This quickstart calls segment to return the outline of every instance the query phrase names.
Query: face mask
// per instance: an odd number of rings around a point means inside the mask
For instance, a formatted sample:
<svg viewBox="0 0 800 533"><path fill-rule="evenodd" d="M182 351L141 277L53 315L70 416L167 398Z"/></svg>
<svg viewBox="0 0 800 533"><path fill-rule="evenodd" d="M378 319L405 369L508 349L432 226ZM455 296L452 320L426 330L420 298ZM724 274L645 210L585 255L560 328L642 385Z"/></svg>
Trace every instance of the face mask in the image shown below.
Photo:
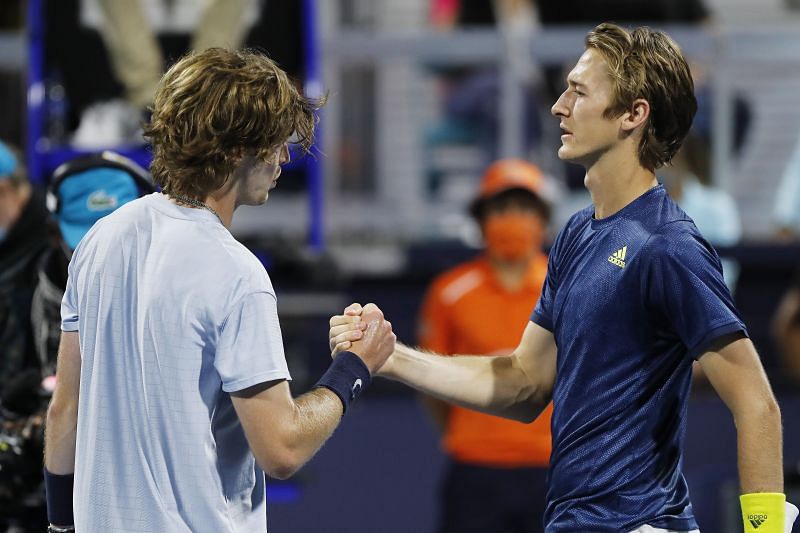
<svg viewBox="0 0 800 533"><path fill-rule="evenodd" d="M543 226L534 214L506 213L497 215L490 215L486 220L484 228L484 235L489 255L495 258L506 260L519 260L528 256L541 246L543 238Z"/></svg>

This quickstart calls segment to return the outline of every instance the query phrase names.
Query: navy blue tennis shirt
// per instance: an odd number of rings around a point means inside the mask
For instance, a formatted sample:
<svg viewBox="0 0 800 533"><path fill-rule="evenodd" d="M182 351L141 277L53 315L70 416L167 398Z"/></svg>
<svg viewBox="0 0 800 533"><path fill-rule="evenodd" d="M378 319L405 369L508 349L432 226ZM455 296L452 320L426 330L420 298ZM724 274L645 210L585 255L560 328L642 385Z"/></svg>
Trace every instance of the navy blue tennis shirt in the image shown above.
<svg viewBox="0 0 800 533"><path fill-rule="evenodd" d="M723 279L721 263L715 251L702 237L692 221L669 197L659 184L610 217L595 220L593 206L576 213L559 234L550 253L546 283L530 320L553 332L558 349L552 425L553 440L545 521L547 532L628 532L644 524L683 532L697 528L681 466L692 361L704 353L716 338L736 332L748 335Z"/></svg>

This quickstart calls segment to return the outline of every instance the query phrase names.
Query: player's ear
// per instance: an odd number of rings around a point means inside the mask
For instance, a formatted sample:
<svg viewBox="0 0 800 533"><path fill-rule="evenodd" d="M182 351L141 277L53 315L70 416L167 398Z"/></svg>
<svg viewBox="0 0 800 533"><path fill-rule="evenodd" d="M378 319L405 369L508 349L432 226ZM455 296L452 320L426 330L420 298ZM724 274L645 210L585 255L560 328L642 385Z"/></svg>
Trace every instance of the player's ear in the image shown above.
<svg viewBox="0 0 800 533"><path fill-rule="evenodd" d="M620 125L623 131L630 132L645 123L649 117L650 111L650 105L648 101L639 97L632 102L629 109L622 116L622 121Z"/></svg>

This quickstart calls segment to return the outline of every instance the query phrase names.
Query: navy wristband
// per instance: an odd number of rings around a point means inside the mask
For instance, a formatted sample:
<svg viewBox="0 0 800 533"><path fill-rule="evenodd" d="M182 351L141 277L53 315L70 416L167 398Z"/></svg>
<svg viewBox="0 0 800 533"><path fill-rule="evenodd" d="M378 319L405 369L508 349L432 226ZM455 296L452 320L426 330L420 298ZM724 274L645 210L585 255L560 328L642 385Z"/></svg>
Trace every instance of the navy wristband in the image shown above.
<svg viewBox="0 0 800 533"><path fill-rule="evenodd" d="M52 524L66 526L74 524L73 509L73 494L74 474L59 475L51 473L45 467L44 472L44 477L46 490L47 510L48 521Z"/></svg>
<svg viewBox="0 0 800 533"><path fill-rule="evenodd" d="M351 402L358 398L362 391L371 383L371 375L367 367L360 357L350 351L343 351L338 354L315 386L328 388L339 397L343 405L344 412L346 412Z"/></svg>

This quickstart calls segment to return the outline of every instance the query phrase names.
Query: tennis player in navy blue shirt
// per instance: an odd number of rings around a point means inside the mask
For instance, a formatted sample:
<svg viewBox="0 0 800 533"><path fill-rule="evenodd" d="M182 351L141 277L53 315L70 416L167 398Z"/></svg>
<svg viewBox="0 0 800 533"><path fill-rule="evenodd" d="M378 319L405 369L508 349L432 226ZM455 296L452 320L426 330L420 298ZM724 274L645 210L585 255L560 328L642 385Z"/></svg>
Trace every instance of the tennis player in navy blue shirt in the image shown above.
<svg viewBox="0 0 800 533"><path fill-rule="evenodd" d="M681 467L687 405L693 362L697 362L732 413L737 429L742 512L745 532L782 533L790 531L797 509L785 502L782 473L782 433L780 413L758 356L724 282L720 260L687 215L669 198L654 173L673 158L691 125L696 109L692 77L679 48L666 34L643 27L630 32L611 24L602 24L586 35L585 51L567 78L567 87L551 110L563 129L559 158L583 165L593 205L575 214L558 235L550 254L546 283L518 347L509 357L443 357L399 345L379 373L432 395L469 408L528 422L534 419L552 397L554 405L552 421L553 442L544 529L549 533L644 532L693 532L698 530ZM361 336L358 303L331 319L330 342L335 355Z"/></svg>
<svg viewBox="0 0 800 533"><path fill-rule="evenodd" d="M735 309L722 275L718 257L692 223L658 184L609 217L596 220L593 207L575 214L560 234L550 254L548 278L531 320L554 334L558 353L554 391L553 448L546 519L553 531L631 531L645 518L648 525L674 531L697 530L680 464L692 363L719 339L736 339L746 336L746 329Z"/></svg>

